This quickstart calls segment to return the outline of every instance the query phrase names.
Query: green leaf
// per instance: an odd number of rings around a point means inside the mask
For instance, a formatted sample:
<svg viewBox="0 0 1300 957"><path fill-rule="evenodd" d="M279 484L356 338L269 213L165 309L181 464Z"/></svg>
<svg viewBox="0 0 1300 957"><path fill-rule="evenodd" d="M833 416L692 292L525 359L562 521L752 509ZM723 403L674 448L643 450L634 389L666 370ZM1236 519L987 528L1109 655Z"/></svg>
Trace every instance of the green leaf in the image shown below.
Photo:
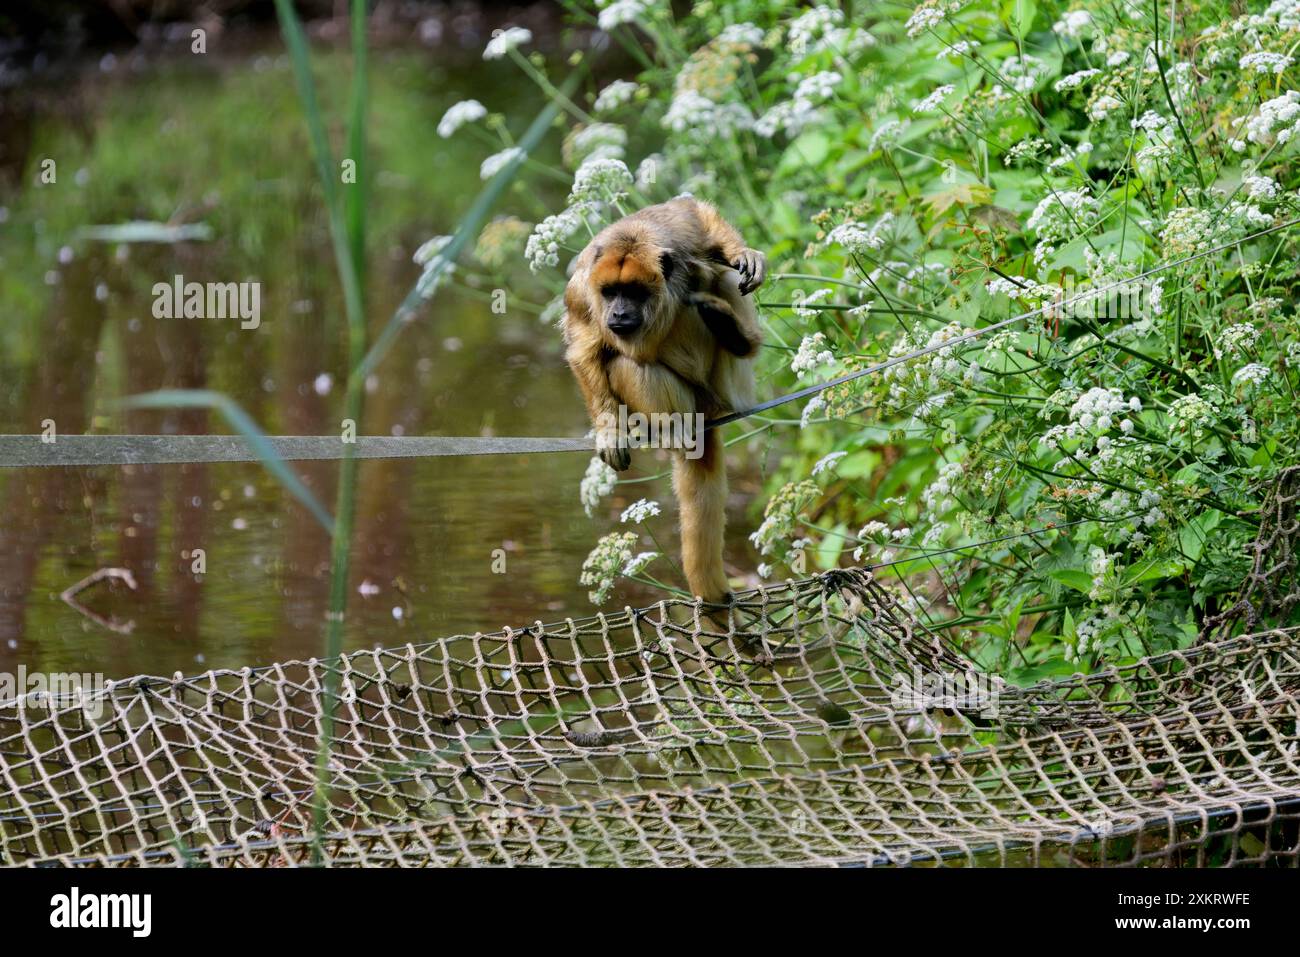
<svg viewBox="0 0 1300 957"><path fill-rule="evenodd" d="M802 168L814 168L822 163L829 154L831 142L827 134L818 130L812 130L802 134L788 145L778 165L778 172L788 172Z"/></svg>
<svg viewBox="0 0 1300 957"><path fill-rule="evenodd" d="M1092 590L1093 584L1092 578L1088 573L1078 569L1056 569L1048 572L1048 577L1069 587L1086 594Z"/></svg>
<svg viewBox="0 0 1300 957"><path fill-rule="evenodd" d="M1183 570L1182 562L1157 557L1145 560L1127 569L1122 580L1124 585L1132 585L1147 581L1168 578L1179 575Z"/></svg>
<svg viewBox="0 0 1300 957"><path fill-rule="evenodd" d="M1218 527L1222 520L1222 513L1216 510L1209 510L1188 522L1179 532L1180 549L1192 564L1199 562L1210 534Z"/></svg>
<svg viewBox="0 0 1300 957"><path fill-rule="evenodd" d="M847 534L847 528L844 523L840 523L824 536L822 540L818 545L814 558L821 569L829 569L837 567L839 556L843 550L844 544Z"/></svg>
<svg viewBox="0 0 1300 957"><path fill-rule="evenodd" d="M1011 0L1002 7L1002 18L1014 35L1021 40L1031 31L1037 12L1037 3L1033 0Z"/></svg>

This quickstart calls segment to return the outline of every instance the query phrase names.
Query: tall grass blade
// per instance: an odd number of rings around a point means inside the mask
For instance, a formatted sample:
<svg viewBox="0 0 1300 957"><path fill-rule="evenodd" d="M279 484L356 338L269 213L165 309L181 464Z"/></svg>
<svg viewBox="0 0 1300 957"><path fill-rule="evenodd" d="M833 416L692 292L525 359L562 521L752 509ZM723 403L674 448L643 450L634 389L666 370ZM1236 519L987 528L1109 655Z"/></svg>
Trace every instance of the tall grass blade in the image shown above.
<svg viewBox="0 0 1300 957"><path fill-rule="evenodd" d="M335 522L324 507L278 454L258 425L237 403L224 394L209 390L160 390L129 397L121 402L125 408L204 408L218 412L234 430L244 437L265 468L296 498L305 506L327 531L334 532Z"/></svg>

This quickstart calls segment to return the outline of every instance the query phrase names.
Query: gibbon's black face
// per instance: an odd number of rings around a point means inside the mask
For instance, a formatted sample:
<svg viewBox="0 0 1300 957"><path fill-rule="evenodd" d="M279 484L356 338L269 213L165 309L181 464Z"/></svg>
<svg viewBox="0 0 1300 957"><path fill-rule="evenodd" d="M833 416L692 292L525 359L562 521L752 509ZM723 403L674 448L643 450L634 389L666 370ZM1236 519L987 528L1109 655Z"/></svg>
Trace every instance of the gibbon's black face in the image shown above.
<svg viewBox="0 0 1300 957"><path fill-rule="evenodd" d="M620 339L629 339L638 335L658 311L659 299L665 294L667 277L672 273L673 263L668 254L652 257L635 248L631 251L612 250L597 257L593 270L592 280L599 294L603 319L610 332Z"/></svg>
<svg viewBox="0 0 1300 957"><path fill-rule="evenodd" d="M621 338L630 338L644 326L646 307L652 296L651 291L645 285L616 283L602 287L601 293L605 308L606 323L611 332Z"/></svg>

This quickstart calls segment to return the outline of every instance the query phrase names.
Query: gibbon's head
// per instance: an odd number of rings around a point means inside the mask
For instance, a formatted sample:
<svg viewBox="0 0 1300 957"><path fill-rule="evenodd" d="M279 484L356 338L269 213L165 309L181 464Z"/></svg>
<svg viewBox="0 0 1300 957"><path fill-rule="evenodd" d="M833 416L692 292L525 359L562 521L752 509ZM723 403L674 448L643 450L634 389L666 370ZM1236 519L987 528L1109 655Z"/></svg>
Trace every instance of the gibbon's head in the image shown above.
<svg viewBox="0 0 1300 957"><path fill-rule="evenodd" d="M643 242L614 242L597 249L589 275L592 310L597 319L615 339L627 343L636 340L653 337L660 331L658 327L671 317L671 310L663 308L671 296L668 285L676 266L671 254Z"/></svg>

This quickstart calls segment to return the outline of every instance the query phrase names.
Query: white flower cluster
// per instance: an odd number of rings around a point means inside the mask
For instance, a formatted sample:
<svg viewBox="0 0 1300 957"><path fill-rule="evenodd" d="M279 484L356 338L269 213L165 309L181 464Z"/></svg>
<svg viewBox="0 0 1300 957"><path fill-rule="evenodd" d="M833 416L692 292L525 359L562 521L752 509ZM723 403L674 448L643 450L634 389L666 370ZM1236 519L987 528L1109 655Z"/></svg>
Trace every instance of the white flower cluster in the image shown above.
<svg viewBox="0 0 1300 957"><path fill-rule="evenodd" d="M849 454L845 451L836 451L828 454L817 461L811 468L810 475L815 477L826 471L832 470L839 461Z"/></svg>
<svg viewBox="0 0 1300 957"><path fill-rule="evenodd" d="M657 502L649 500L643 498L629 506L623 511L620 517L620 521L625 524L630 522L634 524L642 523L647 519L661 514L661 509Z"/></svg>
<svg viewBox="0 0 1300 957"><path fill-rule="evenodd" d="M598 457L593 456L580 485L580 500L587 515L591 516L594 509L604 497L611 493L617 480L617 473Z"/></svg>
<svg viewBox="0 0 1300 957"><path fill-rule="evenodd" d="M572 165L577 166L590 159L623 159L627 142L627 133L622 127L611 123L597 122L585 126L575 131L566 142L566 160Z"/></svg>
<svg viewBox="0 0 1300 957"><path fill-rule="evenodd" d="M595 586L595 590L589 592L589 599L594 604L601 604L606 601L617 580L633 562L633 549L637 541L637 535L633 532L609 533L600 538L583 563L579 583L586 586Z"/></svg>
<svg viewBox="0 0 1300 957"><path fill-rule="evenodd" d="M1026 223L1026 229L1036 232L1040 241L1047 243L1070 238L1087 227L1098 206L1097 200L1086 192L1079 190L1053 191L1039 202Z"/></svg>
<svg viewBox="0 0 1300 957"><path fill-rule="evenodd" d="M886 149L898 143L908 128L909 124L903 120L889 119L876 126L873 132L869 143L870 149Z"/></svg>
<svg viewBox="0 0 1300 957"><path fill-rule="evenodd" d="M601 30L608 32L620 25L627 24L644 24L646 14L653 5L647 0L614 0L601 4L602 8L598 15L598 25Z"/></svg>
<svg viewBox="0 0 1300 957"><path fill-rule="evenodd" d="M1285 145L1300 129L1300 92L1289 90L1283 94L1263 102L1253 116L1235 118L1231 124L1237 128L1245 125L1245 139L1235 138L1228 144L1237 152L1244 152L1248 143L1267 146L1275 142Z"/></svg>
<svg viewBox="0 0 1300 957"><path fill-rule="evenodd" d="M548 217L535 226L526 244L525 255L529 262L531 270L535 272L545 267L555 267L559 265L559 255L562 244L583 226L585 219L582 207L571 207L557 214Z"/></svg>
<svg viewBox="0 0 1300 957"><path fill-rule="evenodd" d="M597 96L593 108L598 113L607 113L615 110L631 101L638 89L638 83L624 80L615 80L603 88Z"/></svg>
<svg viewBox="0 0 1300 957"><path fill-rule="evenodd" d="M1110 94L1104 94L1092 100L1088 106L1088 112L1089 118L1096 122L1104 121L1112 112L1122 109L1123 103L1116 97Z"/></svg>
<svg viewBox="0 0 1300 957"><path fill-rule="evenodd" d="M526 157L525 151L518 147L509 147L484 159L480 168L480 178L485 181L492 179L504 168L514 162Z"/></svg>
<svg viewBox="0 0 1300 957"><path fill-rule="evenodd" d="M1269 176L1251 175L1243 178L1242 185L1246 192L1248 197L1252 199L1266 202L1277 200L1279 189L1278 183Z"/></svg>
<svg viewBox="0 0 1300 957"><path fill-rule="evenodd" d="M870 227L854 221L844 223L833 228L826 237L827 243L840 246L855 255L882 249L895 222L894 213L887 212Z"/></svg>
<svg viewBox="0 0 1300 957"><path fill-rule="evenodd" d="M1175 400L1170 406L1168 412L1171 434L1176 438L1186 438L1194 441L1203 438L1207 429L1214 423L1218 416L1218 412L1214 405L1197 393L1192 393Z"/></svg>
<svg viewBox="0 0 1300 957"><path fill-rule="evenodd" d="M974 41L960 40L952 43L944 48L936 55L935 59L941 59L966 56L981 45L978 41Z"/></svg>
<svg viewBox="0 0 1300 957"><path fill-rule="evenodd" d="M1141 400L1135 396L1126 399L1118 389L1095 387L1086 391L1075 400L1069 410L1069 423L1062 425L1054 426L1039 439L1040 443L1049 448L1059 449L1061 440L1079 441L1081 453L1096 448L1100 452L1106 452L1112 445L1111 431L1118 429L1122 435L1130 435L1136 427L1128 414L1140 412L1142 408Z"/></svg>
<svg viewBox="0 0 1300 957"><path fill-rule="evenodd" d="M425 299L431 298L436 291L455 272L455 264L447 260L443 254L443 250L451 241L453 237L448 235L434 237L424 243L418 248L413 257L414 262L423 267L423 272L417 283L417 291Z"/></svg>
<svg viewBox="0 0 1300 957"><path fill-rule="evenodd" d="M937 477L922 493L922 501L927 512L933 514L945 511L953 505L954 488L963 471L963 465L959 462L948 462L941 467Z"/></svg>
<svg viewBox="0 0 1300 957"><path fill-rule="evenodd" d="M1098 546L1093 546L1090 550L1088 566L1092 586L1088 596L1094 600L1102 600L1108 580L1113 577L1115 561L1118 556L1113 554Z"/></svg>
<svg viewBox="0 0 1300 957"><path fill-rule="evenodd" d="M911 400L923 396L925 401L914 411L917 418L925 418L944 406L952 396L952 391L942 391L943 384L957 380L969 385L982 381L983 374L978 364L965 362L953 355L953 347L944 347L945 343L964 335L969 331L958 322L951 322L932 333L924 343L915 340L909 335L903 335L890 350L890 358L901 356L922 347L936 350L911 362L899 363L886 371L883 376L889 384L888 401L891 406L901 409Z"/></svg>
<svg viewBox="0 0 1300 957"><path fill-rule="evenodd" d="M1237 370L1232 377L1232 386L1259 386L1266 382L1271 376L1271 370L1265 365L1258 363L1250 363Z"/></svg>
<svg viewBox="0 0 1300 957"><path fill-rule="evenodd" d="M825 336L819 332L803 337L799 347L791 362L791 369L802 379L805 373L814 371L823 366L832 365L836 361L834 355L830 350L825 348L826 343Z"/></svg>
<svg viewBox="0 0 1300 957"><path fill-rule="evenodd" d="M1100 75L1101 71L1097 69L1086 69L1074 72L1058 79L1053 85L1054 90L1058 92L1070 89L1074 89L1082 86L1084 82L1094 76Z"/></svg>
<svg viewBox="0 0 1300 957"><path fill-rule="evenodd" d="M503 30L494 31L493 37L487 45L482 56L486 60L498 59L506 56L508 52L532 40L532 34L529 29L517 27L510 27Z"/></svg>
<svg viewBox="0 0 1300 957"><path fill-rule="evenodd" d="M576 172L569 199L570 203L578 203L604 201L615 202L625 197L633 184L633 177L623 160L610 158L592 158L583 163Z"/></svg>
<svg viewBox="0 0 1300 957"><path fill-rule="evenodd" d="M765 509L765 517L759 528L749 536L751 543L765 556L773 553L778 543L790 535L798 522L800 512L821 493L817 484L808 480L786 484L770 498Z"/></svg>
<svg viewBox="0 0 1300 957"><path fill-rule="evenodd" d="M1018 142L1009 148L1003 158L1004 165L1008 166L1017 165L1035 159L1049 148L1048 142L1040 137L1029 137Z"/></svg>
<svg viewBox="0 0 1300 957"><path fill-rule="evenodd" d="M793 312L802 318L815 318L819 311L812 307L829 298L833 293L829 287L823 287L804 297L800 291L796 291L793 298Z"/></svg>
<svg viewBox="0 0 1300 957"><path fill-rule="evenodd" d="M1252 323L1240 323L1227 327L1214 342L1213 351L1215 358L1221 360L1226 357L1233 358L1240 358L1255 346L1259 337L1259 330Z"/></svg>
<svg viewBox="0 0 1300 957"><path fill-rule="evenodd" d="M947 97L954 92L955 88L954 84L944 84L935 88L930 94L914 103L912 107L914 113L920 114L937 111Z"/></svg>
<svg viewBox="0 0 1300 957"><path fill-rule="evenodd" d="M710 139L728 136L735 132L750 129L754 124L753 117L745 106L737 102L718 103L691 89L684 89L675 93L668 110L662 121L664 127L678 133L697 133Z"/></svg>
<svg viewBox="0 0 1300 957"><path fill-rule="evenodd" d="M1031 92L1051 74L1048 64L1038 58L1028 54L1010 56L1001 63L1001 75L1009 81L1012 88L1023 94Z"/></svg>
<svg viewBox="0 0 1300 957"><path fill-rule="evenodd" d="M941 0L924 0L914 10L906 23L907 36L914 39L924 32L940 25L958 4L946 3Z"/></svg>
<svg viewBox="0 0 1300 957"><path fill-rule="evenodd" d="M726 26L718 35L717 39L718 45L731 45L756 47L761 46L764 38L764 30L749 21Z"/></svg>
<svg viewBox="0 0 1300 957"><path fill-rule="evenodd" d="M648 551L639 553L627 561L622 570L622 575L626 577L632 577L638 574L661 555L655 551Z"/></svg>
<svg viewBox="0 0 1300 957"><path fill-rule="evenodd" d="M1247 54L1241 57L1238 64L1239 68L1247 73L1281 75L1294 61L1292 57L1277 53L1260 51Z"/></svg>
<svg viewBox="0 0 1300 957"><path fill-rule="evenodd" d="M1189 255L1210 248L1221 230L1210 211L1193 207L1180 207L1171 211L1166 218L1160 237L1167 259Z"/></svg>
<svg viewBox="0 0 1300 957"><path fill-rule="evenodd" d="M1074 39L1079 39L1090 30L1093 22L1092 16L1087 10L1074 10L1066 13L1052 27L1053 31L1059 35Z"/></svg>
<svg viewBox="0 0 1300 957"><path fill-rule="evenodd" d="M442 138L449 138L463 125L477 121L487 115L487 110L478 100L470 99L455 103L447 110L438 124L437 131Z"/></svg>
<svg viewBox="0 0 1300 957"><path fill-rule="evenodd" d="M824 71L804 78L799 82L791 99L775 104L753 123L753 129L756 134L769 139L782 129L791 136L796 136L809 124L819 119L821 115L818 105L833 96L836 88L842 81L842 74L831 71Z"/></svg>
<svg viewBox="0 0 1300 957"><path fill-rule="evenodd" d="M805 57L828 49L842 55L848 55L875 44L874 37L859 26L843 27L845 17L843 11L835 7L820 5L812 8L799 16L790 24L787 35L788 47L796 57Z"/></svg>

